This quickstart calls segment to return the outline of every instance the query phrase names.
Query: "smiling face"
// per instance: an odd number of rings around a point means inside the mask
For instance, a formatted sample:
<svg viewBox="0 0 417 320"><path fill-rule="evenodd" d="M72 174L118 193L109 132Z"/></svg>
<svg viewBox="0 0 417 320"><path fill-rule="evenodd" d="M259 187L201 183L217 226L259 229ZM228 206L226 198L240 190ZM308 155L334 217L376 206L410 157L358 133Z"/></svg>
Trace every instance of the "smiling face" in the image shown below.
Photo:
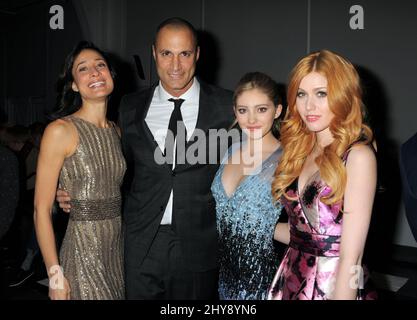
<svg viewBox="0 0 417 320"><path fill-rule="evenodd" d="M103 56L94 50L90 49L86 49L81 51L74 61L72 69L73 80L72 87L74 91L79 92L84 101L106 100L113 90L114 86L113 80L108 66Z"/></svg>
<svg viewBox="0 0 417 320"><path fill-rule="evenodd" d="M176 97L180 96L190 88L193 82L196 66L199 56L199 47L197 47L191 30L183 27L164 26L158 33L153 50L153 55L155 60L157 72L162 85L167 92Z"/></svg>
<svg viewBox="0 0 417 320"><path fill-rule="evenodd" d="M244 91L237 97L236 104L234 109L236 118L241 129L248 133L249 137L253 139L264 137L269 134L272 134L271 130L274 120L278 118L282 110L282 105L275 106L273 101L265 93L257 88Z"/></svg>
<svg viewBox="0 0 417 320"><path fill-rule="evenodd" d="M301 80L297 93L296 104L297 110L299 113L308 130L317 134L322 134L329 135L330 131L329 126L334 116L329 107L328 100L328 89L326 77L316 72L311 72Z"/></svg>

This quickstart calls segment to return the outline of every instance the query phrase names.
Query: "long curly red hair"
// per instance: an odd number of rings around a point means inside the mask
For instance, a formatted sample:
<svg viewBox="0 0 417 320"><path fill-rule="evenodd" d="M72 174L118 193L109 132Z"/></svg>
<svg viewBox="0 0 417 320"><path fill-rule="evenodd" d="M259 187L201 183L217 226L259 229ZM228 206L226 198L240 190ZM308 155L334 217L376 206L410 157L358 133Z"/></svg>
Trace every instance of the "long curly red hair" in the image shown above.
<svg viewBox="0 0 417 320"><path fill-rule="evenodd" d="M328 85L327 91L329 107L334 116L329 126L330 131L334 139L332 143L324 148L323 153L314 160L320 171L321 178L331 187L332 192L321 200L328 204L337 203L343 199L346 183L346 171L341 157L353 143L369 144L372 140L372 131L363 121L365 114L359 76L353 65L342 57L328 50L322 50L311 54L301 60L292 71L290 77L287 96L288 100L288 111L281 127L281 143L284 151L275 173L272 187L274 199L278 200L283 196L290 198L286 192L287 188L299 177L306 159L313 149L316 142L315 133L308 130L296 108L296 102L297 94L301 80L311 72L317 72L326 77Z"/></svg>

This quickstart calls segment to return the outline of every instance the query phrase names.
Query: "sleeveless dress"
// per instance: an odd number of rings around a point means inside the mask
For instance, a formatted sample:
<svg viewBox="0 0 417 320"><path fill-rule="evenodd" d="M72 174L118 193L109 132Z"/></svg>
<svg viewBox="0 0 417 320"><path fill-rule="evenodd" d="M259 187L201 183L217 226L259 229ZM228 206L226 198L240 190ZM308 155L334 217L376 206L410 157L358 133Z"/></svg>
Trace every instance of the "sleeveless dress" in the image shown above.
<svg viewBox="0 0 417 320"><path fill-rule="evenodd" d="M325 300L330 298L335 286L337 269L339 261L339 253L343 219L342 202L328 206L319 199L331 193L331 188L321 179L319 170L307 180L303 190L298 190L298 179L288 188L287 194L296 200L291 201L283 196L281 200L288 215L290 227L290 243L272 283L268 296L269 300ZM376 292L370 289L367 279L369 275L365 266L358 266L357 270L352 270L352 282L359 287L357 299L376 300ZM343 157L344 163L347 158L348 152Z"/></svg>
<svg viewBox="0 0 417 320"><path fill-rule="evenodd" d="M109 128L99 128L91 123L74 116L64 118L74 124L78 132L79 140L75 153L65 160L59 178L60 187L68 192L71 197L71 210L67 228L60 252L60 262L65 276L69 282L71 299L78 300L103 300L124 299L123 246L123 239L121 221L121 195L120 188L126 168L126 164L122 153L120 139L114 126Z"/></svg>
<svg viewBox="0 0 417 320"><path fill-rule="evenodd" d="M216 202L217 222L217 228L219 240L219 262L220 266L219 279L219 299L224 300L259 300L266 299L268 289L279 263L277 254L274 247L273 239L275 227L281 212L281 205L275 206L271 191L271 184L276 166L281 155L280 147L262 162L262 167L259 173L247 176L239 185L233 194L229 197L223 188L222 179L225 163L221 164L215 176L211 189ZM231 155L234 145L229 150L227 158Z"/></svg>

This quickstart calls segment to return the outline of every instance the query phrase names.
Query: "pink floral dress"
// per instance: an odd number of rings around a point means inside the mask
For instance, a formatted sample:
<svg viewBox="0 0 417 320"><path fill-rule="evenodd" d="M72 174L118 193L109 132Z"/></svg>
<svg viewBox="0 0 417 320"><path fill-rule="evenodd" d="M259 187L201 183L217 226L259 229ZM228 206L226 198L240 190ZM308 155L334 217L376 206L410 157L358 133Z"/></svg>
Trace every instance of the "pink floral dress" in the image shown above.
<svg viewBox="0 0 417 320"><path fill-rule="evenodd" d="M342 204L328 205L320 201L321 197L330 194L331 189L321 180L319 170L309 178L303 190L298 190L298 179L294 182L288 191L289 195L297 200L291 201L283 197L282 202L288 214L290 227L290 241L289 246L275 276L268 294L268 299L273 300L324 300L332 297L332 292L335 286L336 275L339 259L339 254L343 217ZM376 292L365 289L368 273L364 267L358 266L352 273L352 284L358 287L358 299L376 299Z"/></svg>

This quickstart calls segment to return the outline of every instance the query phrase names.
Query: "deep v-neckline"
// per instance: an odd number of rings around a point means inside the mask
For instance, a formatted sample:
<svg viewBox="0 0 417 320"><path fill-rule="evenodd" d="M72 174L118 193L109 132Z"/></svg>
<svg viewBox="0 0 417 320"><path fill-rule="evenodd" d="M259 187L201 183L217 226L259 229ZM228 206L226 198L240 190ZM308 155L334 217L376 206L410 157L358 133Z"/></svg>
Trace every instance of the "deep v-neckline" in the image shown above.
<svg viewBox="0 0 417 320"><path fill-rule="evenodd" d="M229 196L224 186L222 178L223 177L224 169L224 165L220 176L220 184L224 194L226 196L227 200L233 199L235 195L240 187L245 183L247 179L250 175L243 175L237 186L233 192Z"/></svg>
<svg viewBox="0 0 417 320"><path fill-rule="evenodd" d="M303 194L306 188L310 183L313 177L314 177L319 173L319 169L318 168L315 172L308 177L300 193L299 182L299 176L297 179L297 191L299 198Z"/></svg>
<svg viewBox="0 0 417 320"><path fill-rule="evenodd" d="M219 182L222 190L224 194L228 201L234 198L234 197L239 189L240 188L248 181L249 177L255 176L251 174L247 175L243 175L233 192L229 196L224 186L223 179L225 164L222 164L219 178ZM265 163L281 148L280 144L277 149L272 152L265 160L261 161L261 165L260 163L252 172L256 172L259 167L263 167L264 163ZM226 160L226 164L230 158L231 158L233 154L230 154Z"/></svg>

